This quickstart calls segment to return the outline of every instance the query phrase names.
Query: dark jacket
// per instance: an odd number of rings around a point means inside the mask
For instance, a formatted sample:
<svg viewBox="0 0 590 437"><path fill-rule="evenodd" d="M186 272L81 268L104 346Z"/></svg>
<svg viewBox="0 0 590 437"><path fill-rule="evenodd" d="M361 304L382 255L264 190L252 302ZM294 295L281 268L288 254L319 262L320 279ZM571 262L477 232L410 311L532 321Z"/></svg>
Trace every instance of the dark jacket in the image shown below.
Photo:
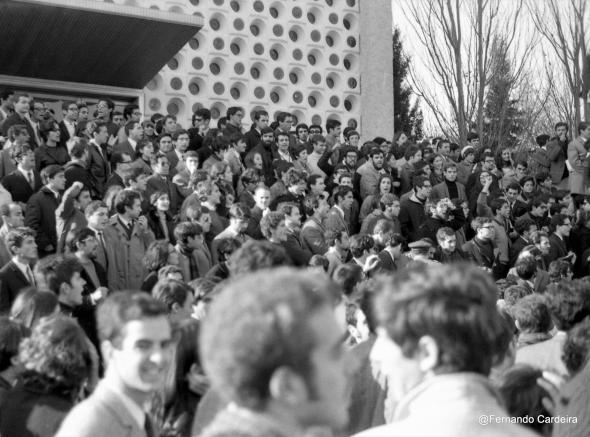
<svg viewBox="0 0 590 437"><path fill-rule="evenodd" d="M65 174L66 182L65 187L66 191L75 182L81 182L85 187L91 191L91 195L95 198L97 193L93 193L93 185L91 176L87 168L78 162L74 162L70 161L64 165Z"/></svg>
<svg viewBox="0 0 590 437"><path fill-rule="evenodd" d="M23 174L18 169L8 175L2 180L2 184L11 194L14 202L27 203L32 195L40 189L42 185L41 179L39 173L33 170L33 174L35 182L34 187L31 186Z"/></svg>
<svg viewBox="0 0 590 437"><path fill-rule="evenodd" d="M28 281L26 277L13 261L10 261L0 269L0 314L5 315L9 313L11 306L19 292L24 288L33 285Z"/></svg>
<svg viewBox="0 0 590 437"><path fill-rule="evenodd" d="M88 148L89 152L89 161L88 168L94 189L100 198L105 194L105 190L106 183L111 171L109 161L108 163L107 149L105 145L101 146L102 154L99 150L97 145L91 142Z"/></svg>
<svg viewBox="0 0 590 437"><path fill-rule="evenodd" d="M48 147L44 145L37 148L34 153L35 159L36 170L40 171L44 168L50 165L58 165L62 166L66 164L70 159L68 152L66 147L58 144L56 147Z"/></svg>
<svg viewBox="0 0 590 437"><path fill-rule="evenodd" d="M479 266L488 269L492 269L495 263L495 257L492 242L490 241L485 242L475 238L464 244L462 249L471 261L472 260Z"/></svg>
<svg viewBox="0 0 590 437"><path fill-rule="evenodd" d="M168 179L156 174L154 174L147 179L146 197L149 201L150 196L157 191L161 191L168 194L170 202L169 211L173 216L177 214L182 202L176 185Z"/></svg>
<svg viewBox="0 0 590 437"><path fill-rule="evenodd" d="M40 257L51 253L55 253L57 245L56 218L55 213L59 205L54 193L48 188L44 186L30 198L27 207L25 219L25 225L36 231L36 240Z"/></svg>
<svg viewBox="0 0 590 437"><path fill-rule="evenodd" d="M148 222L149 227L154 234L156 240L160 240L167 239L171 244L175 244L174 232L175 224L171 215L168 213L165 214L166 218L166 225L168 234L168 238L166 238L165 232L163 228L162 229L162 224L157 213L156 209L151 208L146 217Z"/></svg>
<svg viewBox="0 0 590 437"><path fill-rule="evenodd" d="M424 203L415 201L412 197L401 201L399 218L401 225L402 234L407 238L409 242L416 240L419 227L423 223L426 216Z"/></svg>
<svg viewBox="0 0 590 437"><path fill-rule="evenodd" d="M294 265L303 267L308 265L308 263L313 254L309 250L305 249L301 243L299 236L293 233L289 232L286 241L281 244L293 262Z"/></svg>
<svg viewBox="0 0 590 437"><path fill-rule="evenodd" d="M2 135L6 138L9 128L15 125L24 125L30 137L29 142L32 149L35 149L38 145L36 139L35 132L29 120L22 118L18 113L14 113L5 119L1 125Z"/></svg>

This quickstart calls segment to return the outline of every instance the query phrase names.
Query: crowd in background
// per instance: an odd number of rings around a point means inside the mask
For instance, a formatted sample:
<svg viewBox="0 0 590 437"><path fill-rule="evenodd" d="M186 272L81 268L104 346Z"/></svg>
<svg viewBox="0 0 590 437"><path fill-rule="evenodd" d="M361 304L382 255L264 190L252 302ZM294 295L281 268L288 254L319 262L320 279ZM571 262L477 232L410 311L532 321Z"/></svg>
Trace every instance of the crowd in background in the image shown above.
<svg viewBox="0 0 590 437"><path fill-rule="evenodd" d="M209 109L198 109L186 130L173 115L155 114L145 120L138 105L130 104L118 110L109 98L98 99L95 109L82 101L64 101L61 115L26 94L4 89L0 94L0 364L0 436L141 436L446 435L585 435L589 420L587 415L590 284L590 122L572 128L557 122L553 133L536 136L537 147L524 151L488 141L473 130L461 146L445 138L417 139L397 131L391 141L380 136L369 140L354 122L345 127L336 118L311 126L285 112L253 111L247 124L245 108L230 107L214 128Z"/></svg>

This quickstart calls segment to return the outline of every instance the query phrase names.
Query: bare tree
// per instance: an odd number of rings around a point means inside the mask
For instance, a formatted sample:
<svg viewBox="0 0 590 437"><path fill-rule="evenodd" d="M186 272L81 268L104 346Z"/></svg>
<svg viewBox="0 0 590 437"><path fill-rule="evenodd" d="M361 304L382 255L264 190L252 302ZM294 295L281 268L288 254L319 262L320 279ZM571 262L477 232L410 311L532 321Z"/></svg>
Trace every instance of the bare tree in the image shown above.
<svg viewBox="0 0 590 437"><path fill-rule="evenodd" d="M524 75L525 67L535 44L534 38L523 37L519 25L525 0L469 0L405 0L400 6L428 56L423 62L429 73L427 78L420 76L413 66L410 71L409 79L415 92L430 109L444 134L458 140L460 144L465 144L469 127L474 124L479 132L484 131L484 112L491 71L491 48L495 35L503 35L505 43L502 47L513 62L512 69L516 82ZM448 109L441 99L441 93L448 102Z"/></svg>
<svg viewBox="0 0 590 437"><path fill-rule="evenodd" d="M553 97L568 111L567 107L573 108L573 113L569 114L567 120L570 125L576 126L581 120L583 111L585 111L585 118L589 118L588 110L583 103L583 82L582 75L585 59L588 53L587 48L590 43L590 35L587 30L585 21L589 21L587 0L545 0L541 2L534 0L528 0L528 8L536 29L548 44L558 61L560 73L568 87L568 96ZM554 71L546 74L555 74Z"/></svg>

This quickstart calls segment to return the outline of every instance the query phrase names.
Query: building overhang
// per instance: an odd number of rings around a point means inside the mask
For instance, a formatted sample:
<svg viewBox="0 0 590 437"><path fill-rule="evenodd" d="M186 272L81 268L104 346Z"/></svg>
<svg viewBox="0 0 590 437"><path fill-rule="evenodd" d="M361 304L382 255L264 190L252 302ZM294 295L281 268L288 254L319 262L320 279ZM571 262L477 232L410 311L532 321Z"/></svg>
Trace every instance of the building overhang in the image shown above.
<svg viewBox="0 0 590 437"><path fill-rule="evenodd" d="M69 82L136 89L142 89L156 74L203 26L203 17L130 6L119 5L93 0L2 0L0 4L0 75L49 81Z"/></svg>

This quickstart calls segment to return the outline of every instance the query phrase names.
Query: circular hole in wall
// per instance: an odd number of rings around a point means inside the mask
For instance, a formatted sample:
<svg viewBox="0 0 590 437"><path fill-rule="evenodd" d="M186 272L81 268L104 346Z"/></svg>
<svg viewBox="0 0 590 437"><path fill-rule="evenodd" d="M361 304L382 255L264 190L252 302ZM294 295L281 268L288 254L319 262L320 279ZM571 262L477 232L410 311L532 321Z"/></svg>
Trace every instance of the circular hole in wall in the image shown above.
<svg viewBox="0 0 590 437"><path fill-rule="evenodd" d="M300 7L294 7L292 10L292 14L294 18L298 19L302 17L302 11Z"/></svg>
<svg viewBox="0 0 590 437"><path fill-rule="evenodd" d="M157 74L157 75L153 77L147 85L147 88L152 91L156 90L161 89L163 82L161 75Z"/></svg>
<svg viewBox="0 0 590 437"><path fill-rule="evenodd" d="M265 91L263 87L256 87L254 90L254 96L258 99L263 99L265 96Z"/></svg>
<svg viewBox="0 0 590 437"><path fill-rule="evenodd" d="M329 101L331 106L335 108L337 108L340 104L340 100L338 96L331 96Z"/></svg>
<svg viewBox="0 0 590 437"><path fill-rule="evenodd" d="M177 98L172 98L168 103L166 109L168 113L168 114L176 116L178 118L183 118L181 117L184 112L185 106L184 102L181 99Z"/></svg>
<svg viewBox="0 0 590 437"><path fill-rule="evenodd" d="M234 100L239 100L242 98L246 97L247 91L246 87L243 83L239 82L234 82L236 83L233 83L230 89L230 94Z"/></svg>
<svg viewBox="0 0 590 437"><path fill-rule="evenodd" d="M181 89L183 84L181 79L177 77L175 77L171 79L170 84L171 88L175 90L177 90Z"/></svg>
<svg viewBox="0 0 590 437"><path fill-rule="evenodd" d="M239 62L234 65L234 72L239 75L242 75L245 71L245 67L243 63Z"/></svg>
<svg viewBox="0 0 590 437"><path fill-rule="evenodd" d="M236 18L233 23L234 28L239 31L242 31L244 28L244 21L241 19L240 18Z"/></svg>
<svg viewBox="0 0 590 437"><path fill-rule="evenodd" d="M312 74L311 79L313 83L317 85L321 83L321 74L317 72L316 72Z"/></svg>
<svg viewBox="0 0 590 437"><path fill-rule="evenodd" d="M316 114L312 116L312 124L320 125L321 127L322 123L322 117L318 114Z"/></svg>
<svg viewBox="0 0 590 437"><path fill-rule="evenodd" d="M294 102L299 104L300 103L303 101L303 94L299 91L295 91L292 97Z"/></svg>
<svg viewBox="0 0 590 437"><path fill-rule="evenodd" d="M194 57L192 60L192 65L194 69L199 70L203 68L204 64L203 60L199 57Z"/></svg>
<svg viewBox="0 0 590 437"><path fill-rule="evenodd" d="M149 100L149 107L151 111L157 111L161 108L161 104L160 100L156 98L153 98Z"/></svg>
<svg viewBox="0 0 590 437"><path fill-rule="evenodd" d="M293 58L298 61L302 59L303 55L302 51L299 49L294 49L292 53Z"/></svg>

